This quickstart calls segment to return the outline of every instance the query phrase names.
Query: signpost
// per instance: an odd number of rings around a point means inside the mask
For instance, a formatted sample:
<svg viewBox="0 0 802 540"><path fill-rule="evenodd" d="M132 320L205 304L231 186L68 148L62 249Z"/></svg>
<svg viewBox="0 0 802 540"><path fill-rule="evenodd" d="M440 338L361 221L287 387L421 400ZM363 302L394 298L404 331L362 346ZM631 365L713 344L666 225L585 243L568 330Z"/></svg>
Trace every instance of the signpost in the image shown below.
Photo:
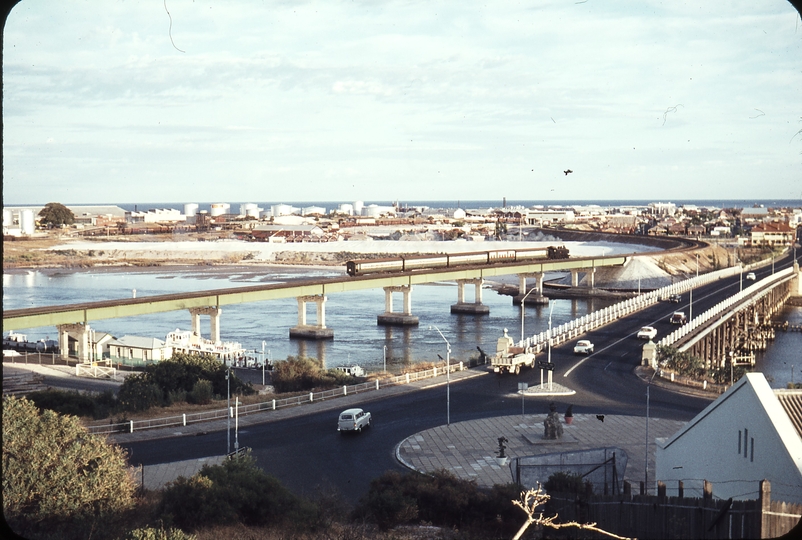
<svg viewBox="0 0 802 540"><path fill-rule="evenodd" d="M522 398L522 416L524 416L524 412L525 402L524 398L526 390L528 389L528 383L524 382L519 382L518 385L518 389L521 394Z"/></svg>

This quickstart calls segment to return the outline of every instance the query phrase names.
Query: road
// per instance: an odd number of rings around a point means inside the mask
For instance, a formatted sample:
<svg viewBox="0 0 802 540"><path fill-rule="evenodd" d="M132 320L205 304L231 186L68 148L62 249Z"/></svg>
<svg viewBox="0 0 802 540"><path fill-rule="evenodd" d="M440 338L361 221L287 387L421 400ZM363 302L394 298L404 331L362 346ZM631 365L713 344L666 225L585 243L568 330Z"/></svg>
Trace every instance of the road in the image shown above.
<svg viewBox="0 0 802 540"><path fill-rule="evenodd" d="M297 494L313 495L318 489L336 493L353 503L366 494L371 480L387 470L403 470L394 457L395 446L410 435L446 423L446 387L440 386L390 398L381 398L381 392L367 394L363 406L373 414L373 426L358 436L343 436L336 431L336 411L321 412L252 426L239 431L239 445L251 447L259 465ZM646 383L633 373L639 364L643 342L634 336L642 326L651 325L658 329L658 338L673 329L667 319L676 310L691 311L690 295L686 294L680 304L662 302L583 336L596 344L596 352L586 358L573 355L574 340L552 350L552 361L557 365L553 380L577 391L574 396L554 400L560 411L573 404L575 414L612 414L646 416ZM539 370L526 370L519 376L498 376L489 373L450 385L451 422L456 422L496 416L521 414L521 397L516 395L518 382L540 384ZM226 447L226 431L196 436L127 444L132 464L153 464L221 454ZM650 390L650 414L654 417L687 421L709 404L712 398L674 392L653 385ZM693 312L699 314L740 289L740 275L697 288L693 294ZM548 400L527 398L527 412L544 413L548 411ZM776 271L790 264L790 256L775 264ZM757 272L759 280L773 271L769 267Z"/></svg>

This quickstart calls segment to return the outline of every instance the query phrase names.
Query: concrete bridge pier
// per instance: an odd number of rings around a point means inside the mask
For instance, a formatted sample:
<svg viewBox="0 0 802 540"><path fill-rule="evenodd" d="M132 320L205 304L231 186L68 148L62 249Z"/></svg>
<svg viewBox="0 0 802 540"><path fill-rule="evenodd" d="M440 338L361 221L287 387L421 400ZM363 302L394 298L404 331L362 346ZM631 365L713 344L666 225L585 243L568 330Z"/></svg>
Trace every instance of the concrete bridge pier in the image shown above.
<svg viewBox="0 0 802 540"><path fill-rule="evenodd" d="M326 328L325 323L325 304L327 297L323 295L297 296L298 306L298 325L290 329L289 334L290 338L313 339L321 340L334 338L334 329ZM310 302L315 302L317 307L317 319L315 325L307 324L306 311L306 304Z"/></svg>
<svg viewBox="0 0 802 540"><path fill-rule="evenodd" d="M472 314L488 314L490 310L489 306L482 304L482 286L485 281L481 278L475 279L456 279L458 287L458 300L457 304L452 305L450 309L451 313ZM474 303L465 302L465 288L466 284L472 284L475 286Z"/></svg>
<svg viewBox="0 0 802 540"><path fill-rule="evenodd" d="M59 355L65 358L69 357L69 342L70 334L75 335L77 358L80 360L86 362L90 361L90 354L91 348L89 343L90 327L82 323L75 323L73 324L63 324L57 325L59 348Z"/></svg>
<svg viewBox="0 0 802 540"><path fill-rule="evenodd" d="M549 305L549 299L543 295L543 291L544 273L538 272L539 273L527 274L518 274L519 282L519 294L513 297L513 304L521 304L522 300L526 304L542 305L541 304ZM531 277L536 280L535 285L533 288L534 293L530 293L527 287L527 278Z"/></svg>
<svg viewBox="0 0 802 540"><path fill-rule="evenodd" d="M404 286L398 286L384 287L385 295L385 313L377 316L377 324L389 326L415 326L419 325L419 317L411 315L411 286L406 285ZM403 313L393 312L393 293L400 292L403 294Z"/></svg>
<svg viewBox="0 0 802 540"><path fill-rule="evenodd" d="M579 287L579 273L582 272L584 273L588 280L587 287L591 289L595 289L595 275L596 269L597 268L593 267L588 269L571 269L571 287Z"/></svg>
<svg viewBox="0 0 802 540"><path fill-rule="evenodd" d="M217 344L221 343L220 334L220 316L222 311L219 307L210 306L206 307L189 308L192 321L192 330L193 334L199 337L201 336L200 319L200 315L210 315L210 325L211 333L210 340Z"/></svg>

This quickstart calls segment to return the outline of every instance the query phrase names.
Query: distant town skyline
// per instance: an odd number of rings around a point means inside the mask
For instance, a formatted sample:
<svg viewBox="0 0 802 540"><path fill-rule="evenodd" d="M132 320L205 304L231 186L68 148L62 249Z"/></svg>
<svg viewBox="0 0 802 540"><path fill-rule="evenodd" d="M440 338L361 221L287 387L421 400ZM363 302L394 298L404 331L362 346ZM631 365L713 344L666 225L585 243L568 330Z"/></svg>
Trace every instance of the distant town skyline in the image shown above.
<svg viewBox="0 0 802 540"><path fill-rule="evenodd" d="M57 201L65 204L213 202L440 201L568 201L797 200L802 199L802 29L799 13L785 0L670 3L631 0L608 4L592 1L514 3L298 2L94 2L23 0L11 10L3 33L3 202L7 206Z"/></svg>

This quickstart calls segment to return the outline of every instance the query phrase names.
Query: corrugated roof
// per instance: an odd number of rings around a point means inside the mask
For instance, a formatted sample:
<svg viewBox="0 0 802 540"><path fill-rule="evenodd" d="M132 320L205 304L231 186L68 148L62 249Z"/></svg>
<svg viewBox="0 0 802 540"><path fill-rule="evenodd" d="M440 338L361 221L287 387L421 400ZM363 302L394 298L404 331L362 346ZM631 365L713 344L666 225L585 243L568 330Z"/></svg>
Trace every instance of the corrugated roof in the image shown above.
<svg viewBox="0 0 802 540"><path fill-rule="evenodd" d="M782 407L788 415L798 434L802 439L802 390L774 390Z"/></svg>
<svg viewBox="0 0 802 540"><path fill-rule="evenodd" d="M163 348L165 347L165 342L156 338L144 337L127 335L109 342L109 345L113 345L151 350Z"/></svg>

